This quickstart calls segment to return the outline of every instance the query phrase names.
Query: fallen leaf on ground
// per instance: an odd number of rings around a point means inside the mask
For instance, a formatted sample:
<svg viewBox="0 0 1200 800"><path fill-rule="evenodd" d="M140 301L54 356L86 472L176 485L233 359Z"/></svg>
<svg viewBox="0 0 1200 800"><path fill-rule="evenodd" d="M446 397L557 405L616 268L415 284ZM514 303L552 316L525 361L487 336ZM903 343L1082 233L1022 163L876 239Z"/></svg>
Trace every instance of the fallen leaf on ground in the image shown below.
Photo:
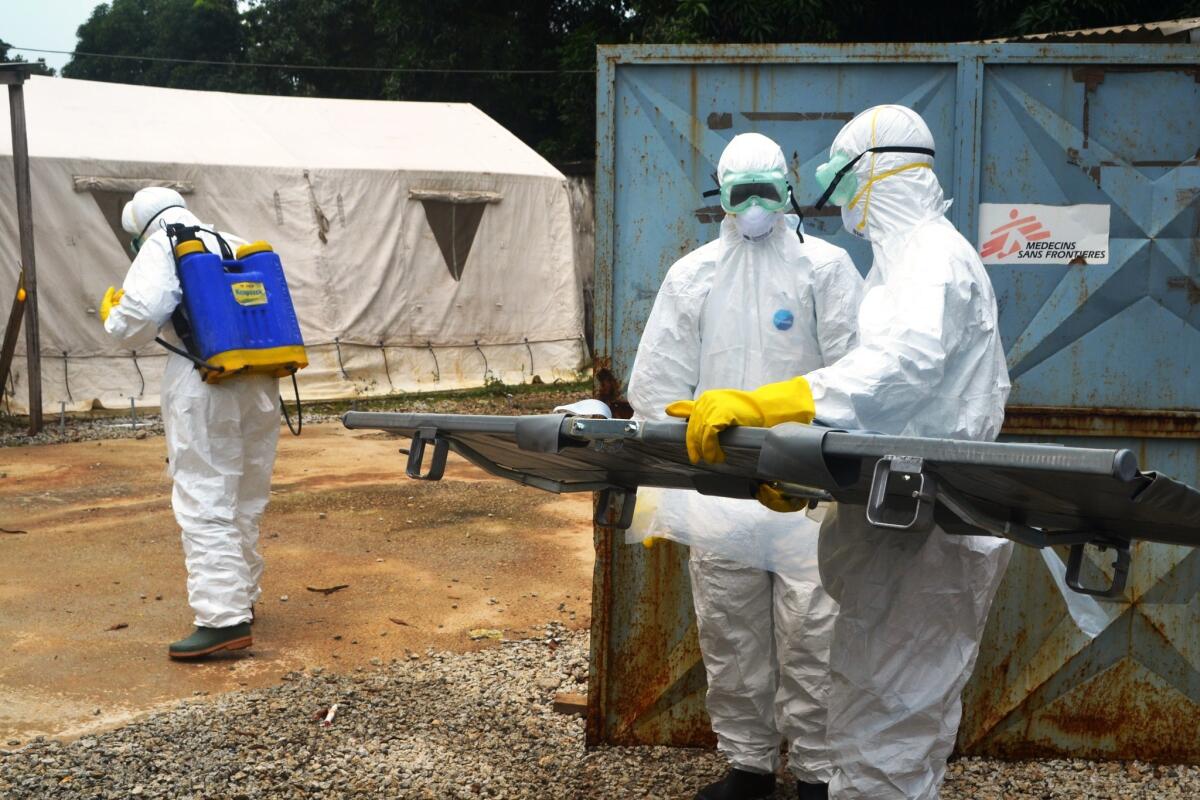
<svg viewBox="0 0 1200 800"><path fill-rule="evenodd" d="M110 631L114 631L123 629L128 628L128 624L123 622L112 625L105 630Z"/></svg>
<svg viewBox="0 0 1200 800"><path fill-rule="evenodd" d="M400 619L396 618L389 617L389 619L392 623L403 626L410 626L410 623Z"/></svg>
<svg viewBox="0 0 1200 800"><path fill-rule="evenodd" d="M346 588L349 588L349 584L342 584L329 587L314 587L310 586L306 588L308 591L328 595Z"/></svg>
<svg viewBox="0 0 1200 800"><path fill-rule="evenodd" d="M486 638L500 640L503 635L502 631L497 629L473 629L469 631L470 638L474 640L478 640Z"/></svg>

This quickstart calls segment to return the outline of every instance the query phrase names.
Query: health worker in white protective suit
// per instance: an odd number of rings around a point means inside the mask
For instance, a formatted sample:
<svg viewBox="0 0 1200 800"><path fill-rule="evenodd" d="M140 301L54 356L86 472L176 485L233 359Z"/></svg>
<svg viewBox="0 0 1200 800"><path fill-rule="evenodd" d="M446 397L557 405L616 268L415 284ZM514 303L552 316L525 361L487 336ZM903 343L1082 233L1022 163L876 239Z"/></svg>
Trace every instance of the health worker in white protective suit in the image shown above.
<svg viewBox="0 0 1200 800"><path fill-rule="evenodd" d="M717 498L681 491L664 493L649 533L691 544L690 571L700 642L708 679L707 706L720 749L732 766L726 778L701 790L697 799L724 800L773 797L782 737L788 741L790 769L800 782L800 798L822 798L832 770L824 739L828 644L837 607L820 585L815 566L817 524L803 515L773 512L750 499ZM761 134L746 133L732 139L717 165L722 207L726 212L718 238L685 256L671 267L660 289L640 343L626 397L639 417L664 420L669 402L721 387L750 388L831 365L852 347L863 281L846 252L798 229L798 220L783 215L791 200L785 158L778 144ZM810 553L811 567L788 574L768 572L759 554L738 549L748 543L762 551Z"/></svg>
<svg viewBox="0 0 1200 800"><path fill-rule="evenodd" d="M831 426L902 435L992 441L999 433L1010 385L998 331L996 302L990 280L975 250L943 215L948 206L933 170L934 140L924 121L910 108L888 105L868 109L846 125L833 142L829 162L816 173L828 199L841 206L844 228L871 242L874 258L859 313L857 346L836 364L748 392L705 394L690 408L689 452L710 462L720 454L717 433L730 425L758 425L817 418ZM828 740L834 771L829 796L838 800L931 800L937 797L960 720L960 695L974 665L990 604L1006 568L1012 544L994 537L949 535L937 527L927 534L888 531L868 525L863 507L842 505L826 515L820 534L820 571L826 589L841 604L831 644Z"/></svg>
<svg viewBox="0 0 1200 800"><path fill-rule="evenodd" d="M191 360L171 352L164 370L161 399L170 473L173 479L172 507L181 530L187 572L189 602L195 614L194 634L169 646L171 658L201 658L217 651L239 649L251 645L252 606L259 596L263 562L258 550L259 521L267 505L279 431L280 413L277 378L265 375L238 376L212 385L205 383ZM143 347L159 335L177 350L184 347L169 322L183 298L166 226L176 223L211 230L186 209L183 198L173 190L155 187L139 190L123 211L122 226L134 236L135 258L120 291L110 287L99 310L107 332L131 348ZM223 252L222 244L212 231L197 235L210 252ZM221 232L226 251L245 242Z"/></svg>

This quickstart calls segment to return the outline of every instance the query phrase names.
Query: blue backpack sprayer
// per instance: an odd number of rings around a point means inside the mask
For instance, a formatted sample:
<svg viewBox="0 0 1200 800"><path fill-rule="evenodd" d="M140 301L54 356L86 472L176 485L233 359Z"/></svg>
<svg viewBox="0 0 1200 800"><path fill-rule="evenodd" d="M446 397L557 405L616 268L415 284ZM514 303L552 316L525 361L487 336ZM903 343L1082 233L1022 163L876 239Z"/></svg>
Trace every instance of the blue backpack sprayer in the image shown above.
<svg viewBox="0 0 1200 800"><path fill-rule="evenodd" d="M291 376L296 397L298 427L294 427L281 397L281 408L292 434L299 435L302 423L296 372L309 364L280 258L265 241L240 246L235 254L216 231L174 223L165 229L172 250L183 299L172 316L173 327L186 348L182 351L159 338L156 342L193 362L207 383L214 384L243 375L264 374L278 377ZM222 252L211 254L196 234L202 230L215 236Z"/></svg>

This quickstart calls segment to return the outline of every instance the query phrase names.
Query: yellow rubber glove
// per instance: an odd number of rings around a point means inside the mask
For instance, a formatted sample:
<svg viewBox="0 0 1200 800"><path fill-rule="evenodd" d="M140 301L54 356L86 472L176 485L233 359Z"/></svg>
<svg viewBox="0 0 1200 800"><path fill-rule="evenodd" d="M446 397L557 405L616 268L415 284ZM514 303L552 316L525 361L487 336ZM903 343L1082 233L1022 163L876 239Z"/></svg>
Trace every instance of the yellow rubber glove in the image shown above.
<svg viewBox="0 0 1200 800"><path fill-rule="evenodd" d="M102 322L106 321L113 308L119 304L124 295L124 289L118 290L110 285L101 301L99 309L99 316Z"/></svg>
<svg viewBox="0 0 1200 800"><path fill-rule="evenodd" d="M787 497L777 488L767 483L761 483L758 488L755 496L759 503L773 511L787 513L801 511L808 508L808 499L792 498Z"/></svg>
<svg viewBox="0 0 1200 800"><path fill-rule="evenodd" d="M670 416L689 419L686 440L689 458L693 462L724 463L725 456L719 445L718 434L730 426L769 427L785 422L810 423L816 414L810 387L805 377L796 378L763 386L751 391L720 389L706 391L695 401L677 401L666 407L666 413Z"/></svg>

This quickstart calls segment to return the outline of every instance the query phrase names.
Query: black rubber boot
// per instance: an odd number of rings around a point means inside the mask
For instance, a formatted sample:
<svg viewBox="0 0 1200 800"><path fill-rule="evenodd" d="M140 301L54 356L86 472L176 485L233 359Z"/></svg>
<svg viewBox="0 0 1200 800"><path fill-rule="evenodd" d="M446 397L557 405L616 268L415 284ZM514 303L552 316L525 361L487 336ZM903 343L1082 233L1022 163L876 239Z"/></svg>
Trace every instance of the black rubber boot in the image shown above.
<svg viewBox="0 0 1200 800"><path fill-rule="evenodd" d="M798 800L828 800L828 783L809 783L801 781L797 785L797 790Z"/></svg>
<svg viewBox="0 0 1200 800"><path fill-rule="evenodd" d="M191 635L182 640L172 643L169 647L169 656L173 659L199 659L220 651L229 651L242 649L252 645L251 627L249 622L228 627L218 628L197 627Z"/></svg>
<svg viewBox="0 0 1200 800"><path fill-rule="evenodd" d="M705 787L696 794L695 800L769 800L774 797L776 781L775 774L760 774L733 768L724 778Z"/></svg>

